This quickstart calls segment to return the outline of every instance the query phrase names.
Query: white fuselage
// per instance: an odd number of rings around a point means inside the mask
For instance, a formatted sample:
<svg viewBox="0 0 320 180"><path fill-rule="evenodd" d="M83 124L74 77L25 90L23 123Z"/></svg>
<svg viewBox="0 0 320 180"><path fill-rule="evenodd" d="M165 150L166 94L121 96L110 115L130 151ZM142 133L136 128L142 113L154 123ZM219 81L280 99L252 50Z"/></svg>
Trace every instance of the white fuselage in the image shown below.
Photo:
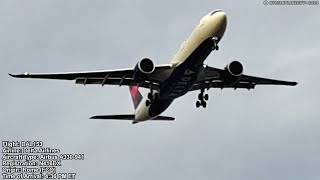
<svg viewBox="0 0 320 180"><path fill-rule="evenodd" d="M203 17L200 22L196 27L188 38L182 44L180 48L173 58L170 62L174 68L177 68L188 60L192 53L194 53L200 45L210 38L218 38L218 41L220 41L225 31L227 22L226 18L226 14L220 10L216 10ZM149 110L151 106L146 106L146 101L149 99L145 96L135 111L135 122L143 121L157 117L161 113L154 115L150 115ZM181 78L182 80L187 78ZM168 107L165 107L163 111Z"/></svg>

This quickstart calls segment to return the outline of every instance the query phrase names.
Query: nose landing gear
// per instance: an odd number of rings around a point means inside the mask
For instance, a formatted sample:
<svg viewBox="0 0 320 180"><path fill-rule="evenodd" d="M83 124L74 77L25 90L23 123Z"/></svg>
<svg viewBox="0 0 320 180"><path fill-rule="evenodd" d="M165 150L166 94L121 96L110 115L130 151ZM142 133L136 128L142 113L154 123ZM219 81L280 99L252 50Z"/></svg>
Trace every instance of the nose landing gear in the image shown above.
<svg viewBox="0 0 320 180"><path fill-rule="evenodd" d="M218 42L218 38L217 37L213 37L212 40L213 43L212 50L214 50L218 51L219 49Z"/></svg>
<svg viewBox="0 0 320 180"><path fill-rule="evenodd" d="M154 97L156 96L154 96L152 91L150 91L147 96L148 98L146 101L146 106L150 106L154 100Z"/></svg>

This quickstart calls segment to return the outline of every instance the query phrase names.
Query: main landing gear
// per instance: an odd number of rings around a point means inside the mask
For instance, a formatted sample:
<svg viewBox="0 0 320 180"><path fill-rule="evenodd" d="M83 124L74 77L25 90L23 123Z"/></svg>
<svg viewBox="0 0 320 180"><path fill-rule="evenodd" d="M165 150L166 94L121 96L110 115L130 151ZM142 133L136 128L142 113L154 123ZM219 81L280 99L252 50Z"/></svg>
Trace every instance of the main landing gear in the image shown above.
<svg viewBox="0 0 320 180"><path fill-rule="evenodd" d="M213 37L212 40L213 43L212 50L214 50L218 51L219 49L218 42L218 38L217 37Z"/></svg>
<svg viewBox="0 0 320 180"><path fill-rule="evenodd" d="M201 89L201 91L198 95L198 101L196 101L196 106L198 109L201 105L203 108L206 108L208 99L209 99L209 95L208 94L204 94L204 89Z"/></svg>
<svg viewBox="0 0 320 180"><path fill-rule="evenodd" d="M153 89L151 85L150 87L150 91L147 95L148 99L146 101L146 106L150 106L158 96L158 93L153 93Z"/></svg>
<svg viewBox="0 0 320 180"><path fill-rule="evenodd" d="M146 101L146 106L150 106L154 99L152 92L149 92L147 96L148 98Z"/></svg>

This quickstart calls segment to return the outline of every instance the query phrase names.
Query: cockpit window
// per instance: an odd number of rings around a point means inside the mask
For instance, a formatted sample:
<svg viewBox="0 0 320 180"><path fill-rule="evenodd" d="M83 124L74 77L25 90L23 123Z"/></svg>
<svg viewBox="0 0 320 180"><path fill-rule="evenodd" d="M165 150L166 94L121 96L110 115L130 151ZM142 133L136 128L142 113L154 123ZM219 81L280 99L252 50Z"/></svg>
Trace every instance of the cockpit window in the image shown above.
<svg viewBox="0 0 320 180"><path fill-rule="evenodd" d="M209 14L211 16L217 12L221 12L223 10L218 9L213 11Z"/></svg>

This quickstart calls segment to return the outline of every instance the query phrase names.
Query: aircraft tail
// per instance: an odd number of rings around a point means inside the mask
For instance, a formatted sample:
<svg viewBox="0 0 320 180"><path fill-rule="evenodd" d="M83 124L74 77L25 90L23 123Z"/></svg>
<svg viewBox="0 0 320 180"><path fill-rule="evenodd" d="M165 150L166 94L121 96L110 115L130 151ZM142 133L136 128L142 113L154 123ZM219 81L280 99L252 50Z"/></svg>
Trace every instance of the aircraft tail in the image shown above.
<svg viewBox="0 0 320 180"><path fill-rule="evenodd" d="M139 91L139 87L137 86L129 86L130 93L134 106L135 110L137 108L143 98L143 97Z"/></svg>

